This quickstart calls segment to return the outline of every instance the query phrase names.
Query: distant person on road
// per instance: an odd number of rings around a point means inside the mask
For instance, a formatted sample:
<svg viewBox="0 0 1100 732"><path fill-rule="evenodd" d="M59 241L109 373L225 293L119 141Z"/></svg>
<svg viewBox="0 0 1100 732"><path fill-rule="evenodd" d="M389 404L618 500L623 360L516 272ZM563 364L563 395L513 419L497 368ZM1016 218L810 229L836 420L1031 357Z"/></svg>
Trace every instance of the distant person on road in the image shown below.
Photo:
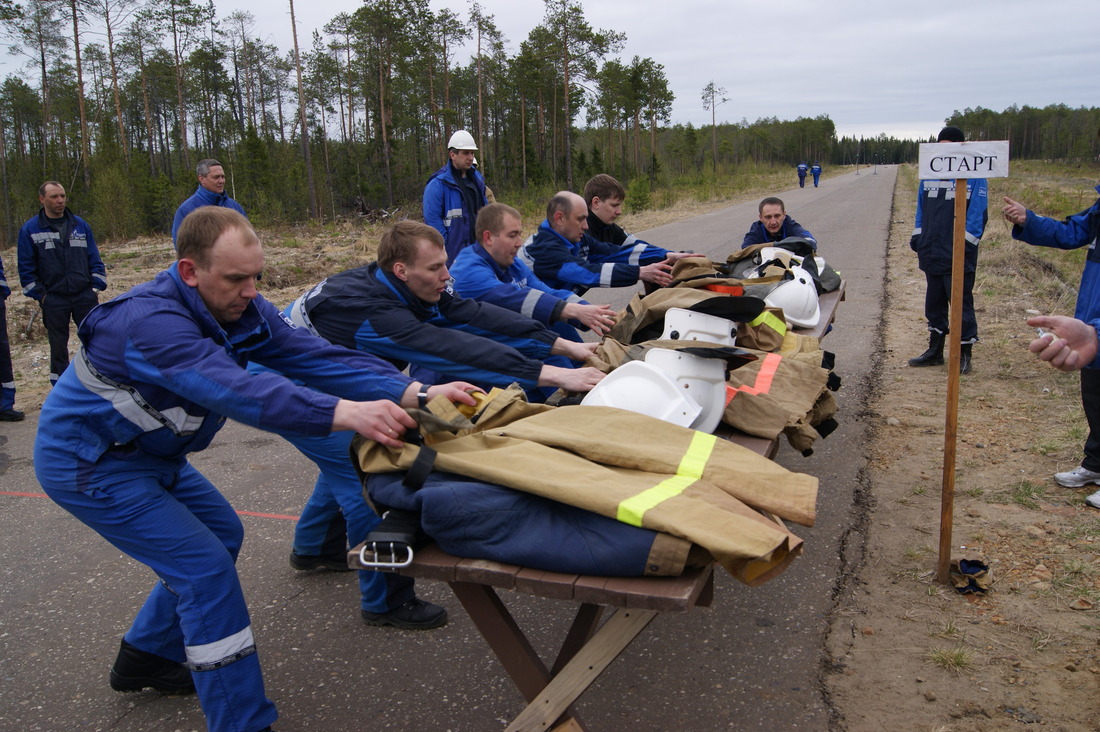
<svg viewBox="0 0 1100 732"><path fill-rule="evenodd" d="M614 315L609 305L590 304L572 291L552 288L544 283L516 256L523 243L523 229L520 213L512 207L499 203L490 203L479 212L476 227L479 241L461 252L450 269L457 295L504 307L536 320L568 339L577 341L581 339L571 320L584 326L601 337L614 325Z"/></svg>
<svg viewBox="0 0 1100 732"><path fill-rule="evenodd" d="M806 239L816 252L818 243L811 233L786 213L784 202L777 197L766 197L758 205L759 220L753 223L743 239L741 249L757 244L768 243L777 243L789 237L797 237Z"/></svg>
<svg viewBox="0 0 1100 732"><path fill-rule="evenodd" d="M241 205L225 193L226 177L223 166L216 159L202 159L196 166L198 186L194 194L183 202L178 208L174 216L172 228L172 240L175 247L179 229L185 217L198 208L205 206L215 206L229 208L246 217L245 211Z"/></svg>
<svg viewBox="0 0 1100 732"><path fill-rule="evenodd" d="M0 261L0 422L12 422L24 420L24 412L14 409L15 389L15 383L7 329L6 310L6 300L10 293L10 289L5 278L2 258Z"/></svg>
<svg viewBox="0 0 1100 732"><path fill-rule="evenodd" d="M926 351L907 362L914 368L944 364L944 347L949 328L949 304L951 289L954 230L955 180L922 180L918 192L914 228L909 245L917 254L919 267L926 277L925 314L929 335L929 345ZM965 228L965 257L964 261L960 373L969 374L972 367L972 345L978 341L978 330L974 307L973 292L978 254L978 245L986 226L988 193L987 182L984 178L970 178L966 183L967 209ZM964 142L964 134L958 127L943 127L938 136L937 142Z"/></svg>
<svg viewBox="0 0 1100 732"><path fill-rule="evenodd" d="M809 169L809 167L805 161L798 163L797 172L799 180L799 185L804 188L805 184L805 180Z"/></svg>
<svg viewBox="0 0 1100 732"><path fill-rule="evenodd" d="M669 251L638 240L633 243L617 246L599 241L588 233L588 206L580 195L567 191L560 191L552 197L547 206L547 218L540 225L536 233L524 244L520 255L540 279L552 288L567 290L582 295L593 287L624 287L646 282L663 287L671 283L672 262L694 254Z"/></svg>
<svg viewBox="0 0 1100 732"><path fill-rule="evenodd" d="M445 240L448 267L460 251L475 241L474 226L478 212L488 203L485 180L475 165L477 146L472 135L467 130L457 130L448 141L448 161L430 177L424 189L422 203L424 222L438 231Z"/></svg>
<svg viewBox="0 0 1100 732"><path fill-rule="evenodd" d="M1004 218L1013 225L1012 237L1030 244L1065 249L1088 248L1077 297L1074 318L1094 326L1100 323L1100 249L1096 245L1100 230L1100 198L1089 208L1060 222L1037 214L1012 199L1005 197L1003 211ZM1100 484L1100 364L1091 358L1077 365L1081 370L1081 399L1090 432L1084 444L1084 457L1079 467L1069 471L1056 473L1053 480L1064 487L1080 487L1090 484ZM1100 185L1096 189L1100 194Z"/></svg>
<svg viewBox="0 0 1100 732"><path fill-rule="evenodd" d="M815 161L812 166L810 170L813 177L813 183L815 188L819 187L819 178L821 174L822 169L819 163Z"/></svg>
<svg viewBox="0 0 1100 732"><path fill-rule="evenodd" d="M66 206L67 197L64 187L56 181L46 181L39 188L40 212L23 225L18 236L18 265L23 294L37 301L40 305L50 347L50 383L54 385L69 363L70 321L78 326L98 302L97 293L107 288L106 269L100 257L93 233L89 225Z"/></svg>
<svg viewBox="0 0 1100 732"><path fill-rule="evenodd" d="M197 692L210 731L268 730L278 714L266 695L249 615L235 565L244 537L242 521L220 491L188 462L188 454L206 449L228 417L258 428L318 436L349 429L390 447L401 448L401 435L416 424L403 407L415 407L422 386L378 358L334 346L291 324L255 290L265 261L259 240L243 215L222 207L204 207L188 216L179 230L177 261L155 278L95 309L79 328L83 355L62 377L43 405L34 450L34 470L47 495L125 554L150 567L160 578L124 636L109 678L115 691ZM272 367L321 391L301 386L275 374L250 375L244 367L250 360ZM460 388L442 385L433 392L470 405L474 400Z"/></svg>

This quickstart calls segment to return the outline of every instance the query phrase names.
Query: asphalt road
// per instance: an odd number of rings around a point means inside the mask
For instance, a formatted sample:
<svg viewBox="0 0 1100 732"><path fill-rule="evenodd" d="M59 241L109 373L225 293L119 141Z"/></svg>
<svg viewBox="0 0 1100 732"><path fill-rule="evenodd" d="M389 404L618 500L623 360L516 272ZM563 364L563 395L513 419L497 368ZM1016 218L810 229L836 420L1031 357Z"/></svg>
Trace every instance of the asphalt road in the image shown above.
<svg viewBox="0 0 1100 732"><path fill-rule="evenodd" d="M717 577L714 607L659 617L589 690L578 705L587 725L596 730L826 730L834 719L823 682L829 664L823 650L838 586L849 578L861 550L863 515L861 475L868 426L861 417L871 383L880 322L885 251L896 169L883 167L823 180L822 187L779 191L791 214L818 237L821 254L847 279L847 298L824 345L837 354L841 427L805 458L784 445L778 458L783 465L821 478L817 526L795 529L805 541L804 553L785 574L761 588L747 588L723 574ZM501 730L524 703L444 583L419 582L418 594L451 609L451 623L437 631L411 632L367 627L359 621L354 573L297 573L287 565L294 520L316 478L313 466L280 438L232 423L195 462L245 515L246 541L238 566L252 613L269 695L281 711L277 730ZM6 538L0 580L0 730L203 730L204 720L195 697L169 697L150 692L122 695L110 690L106 677L120 638L155 579L146 568L124 556L40 494L30 457L37 415L33 409L24 423L0 423L0 535ZM726 258L756 216L756 202L750 202L638 234L656 244ZM543 657L552 657L573 613L573 604L505 593L504 599ZM622 306L630 294L615 291L607 301Z"/></svg>

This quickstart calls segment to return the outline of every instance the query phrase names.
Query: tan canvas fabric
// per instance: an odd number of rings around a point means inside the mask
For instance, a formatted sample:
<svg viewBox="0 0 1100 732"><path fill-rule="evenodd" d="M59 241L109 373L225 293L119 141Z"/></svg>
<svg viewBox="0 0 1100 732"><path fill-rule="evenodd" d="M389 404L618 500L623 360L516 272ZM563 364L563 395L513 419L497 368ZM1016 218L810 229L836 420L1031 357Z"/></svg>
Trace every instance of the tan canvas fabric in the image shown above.
<svg viewBox="0 0 1100 732"><path fill-rule="evenodd" d="M801 540L784 528L781 518L810 526L814 522L817 480L811 476L794 473L746 449L725 440L629 412L605 407L547 407L535 404L528 415L507 421L520 412L519 401L479 418L476 424L453 435L436 433L425 438L438 453L435 468L533 493L684 539L703 547L734 576L753 585L779 573L800 550ZM363 472L381 472L408 469L420 448L410 445L399 452L362 440L356 443L356 453Z"/></svg>
<svg viewBox="0 0 1100 732"><path fill-rule="evenodd" d="M731 372L727 382L726 405L722 420L727 424L749 434L774 439L788 427L805 421L819 398L827 389L828 371L820 366L775 354L759 353L759 359Z"/></svg>

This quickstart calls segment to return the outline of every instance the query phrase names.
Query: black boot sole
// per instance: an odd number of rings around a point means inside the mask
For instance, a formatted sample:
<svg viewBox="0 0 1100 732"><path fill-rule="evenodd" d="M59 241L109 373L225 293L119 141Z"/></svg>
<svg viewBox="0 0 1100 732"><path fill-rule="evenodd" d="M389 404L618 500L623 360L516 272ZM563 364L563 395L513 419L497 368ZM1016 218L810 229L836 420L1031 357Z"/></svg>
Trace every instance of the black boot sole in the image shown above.
<svg viewBox="0 0 1100 732"><path fill-rule="evenodd" d="M146 677L124 677L111 670L110 675L110 686L114 691L124 693L139 692L147 688L166 694L179 695L186 695L195 693L194 683L182 686L175 683L167 683L163 680Z"/></svg>

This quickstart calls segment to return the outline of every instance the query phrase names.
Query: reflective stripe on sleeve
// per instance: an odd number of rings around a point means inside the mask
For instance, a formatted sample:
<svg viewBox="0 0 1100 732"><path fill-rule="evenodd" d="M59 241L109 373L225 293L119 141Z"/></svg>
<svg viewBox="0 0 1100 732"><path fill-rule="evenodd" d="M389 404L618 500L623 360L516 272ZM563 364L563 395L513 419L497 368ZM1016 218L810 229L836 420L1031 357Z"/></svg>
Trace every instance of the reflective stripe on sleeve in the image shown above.
<svg viewBox="0 0 1100 732"><path fill-rule="evenodd" d="M771 328L781 336L785 336L787 332L787 326L785 322L773 313L765 310L756 318L747 324L751 327L755 327L764 324Z"/></svg>
<svg viewBox="0 0 1100 732"><path fill-rule="evenodd" d="M677 468L676 474L653 487L621 502L617 508L616 518L621 522L640 527L645 513L663 502L680 494L693 483L701 477L718 438L714 435L696 431L689 446Z"/></svg>
<svg viewBox="0 0 1100 732"><path fill-rule="evenodd" d="M599 286L604 287L611 287L614 274L615 263L605 263L601 268L600 273Z"/></svg>
<svg viewBox="0 0 1100 732"><path fill-rule="evenodd" d="M535 310L539 301L543 294L540 290L530 289L522 302L520 310L521 314L529 318L534 319Z"/></svg>
<svg viewBox="0 0 1100 732"><path fill-rule="evenodd" d="M769 392L782 357L777 354L768 354L765 358L753 385L743 385L736 387L726 385L726 396L725 405L729 404L739 391L753 396Z"/></svg>

